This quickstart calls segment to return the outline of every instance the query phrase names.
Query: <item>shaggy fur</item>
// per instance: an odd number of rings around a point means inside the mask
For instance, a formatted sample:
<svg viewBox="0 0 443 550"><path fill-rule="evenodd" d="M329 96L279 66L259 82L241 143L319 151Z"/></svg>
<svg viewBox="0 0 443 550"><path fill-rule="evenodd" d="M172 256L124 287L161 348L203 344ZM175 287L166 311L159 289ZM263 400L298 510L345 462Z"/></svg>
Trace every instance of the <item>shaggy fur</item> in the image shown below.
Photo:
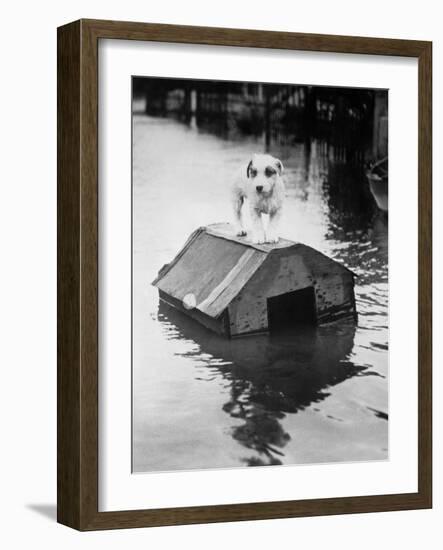
<svg viewBox="0 0 443 550"><path fill-rule="evenodd" d="M233 205L237 235L244 237L247 233L243 223L242 208L246 198L248 203L251 219L251 241L256 244L267 243L275 243L279 241L278 226L281 216L285 193L284 182L282 177L283 167L281 161L267 154L255 154L234 183L233 188ZM262 214L269 214L269 223L265 232Z"/></svg>

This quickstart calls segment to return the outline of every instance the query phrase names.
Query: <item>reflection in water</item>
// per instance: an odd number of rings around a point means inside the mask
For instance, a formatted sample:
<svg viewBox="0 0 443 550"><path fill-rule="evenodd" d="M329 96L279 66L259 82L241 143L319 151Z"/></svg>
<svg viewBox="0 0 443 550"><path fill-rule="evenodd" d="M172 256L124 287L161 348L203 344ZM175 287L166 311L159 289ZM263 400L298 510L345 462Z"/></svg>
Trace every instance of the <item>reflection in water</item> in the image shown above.
<svg viewBox="0 0 443 550"><path fill-rule="evenodd" d="M236 139L214 135L201 128L170 120L138 115L134 117L133 198L133 338L133 469L140 472L147 471L349 461L385 460L388 455L388 360L388 219L377 208L361 165L344 161L342 152L323 142L296 143L283 139L270 143L270 152L284 161L286 178L286 205L280 233L290 239L306 243L349 267L357 274L355 290L359 325L349 321L272 336L262 335L226 341L171 308L159 307L158 292L150 284L160 267L172 259L190 233L200 225L230 220L229 185L238 167L248 159L252 151L264 150L262 137Z"/></svg>
<svg viewBox="0 0 443 550"><path fill-rule="evenodd" d="M200 358L203 354L207 361L229 384L229 401L223 404L223 410L232 417L244 420L242 424L232 429L231 436L246 448L255 450L258 455L243 460L249 465L273 465L282 463L279 457L284 456L283 449L292 436L283 429L280 420L288 413L295 413L323 400L329 395L329 388L351 377L365 374L367 367L355 365L349 359L354 344L355 326L353 320L345 320L329 325L317 327L297 327L289 331L271 335L261 334L230 340L211 332L190 319L184 314L161 302L159 308L158 319L163 324L168 338L191 341L197 345L193 350L183 353L188 357Z"/></svg>

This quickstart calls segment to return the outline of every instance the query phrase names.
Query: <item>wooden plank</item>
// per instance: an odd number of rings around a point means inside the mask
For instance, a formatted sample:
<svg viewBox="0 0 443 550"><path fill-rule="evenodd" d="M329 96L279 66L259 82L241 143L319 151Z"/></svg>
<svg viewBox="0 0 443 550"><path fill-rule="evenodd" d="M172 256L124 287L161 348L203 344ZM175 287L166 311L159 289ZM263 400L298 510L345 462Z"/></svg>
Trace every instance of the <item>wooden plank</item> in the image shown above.
<svg viewBox="0 0 443 550"><path fill-rule="evenodd" d="M245 266L247 263L255 253L251 250L247 249L232 268L222 280L210 293L197 307L201 312L208 314L207 309L210 309L214 302L227 287L228 285L232 284L234 279Z"/></svg>
<svg viewBox="0 0 443 550"><path fill-rule="evenodd" d="M162 42L200 44L261 48L296 50L339 53L417 57L429 46L430 42L413 40L317 34L225 28L173 25L165 24L86 19L82 19L82 24L86 25L95 37L131 40L156 41Z"/></svg>
<svg viewBox="0 0 443 550"><path fill-rule="evenodd" d="M174 298L160 291L159 290L160 299L169 306L179 311L210 330L218 334L230 337L229 327L229 323L227 323L225 317L222 315L217 318L214 318L207 315L195 308L190 310L185 309L181 301Z"/></svg>
<svg viewBox="0 0 443 550"><path fill-rule="evenodd" d="M98 158L97 96L97 42L87 26L80 21L58 28L58 171L58 344L58 472L57 476L58 522L84 531L98 512L98 404L97 400L98 386Z"/></svg>
<svg viewBox="0 0 443 550"><path fill-rule="evenodd" d="M419 58L419 122L418 195L419 240L418 253L419 278L418 287L419 332L418 345L418 364L419 368L418 379L419 386L418 390L419 398L418 431L419 493L426 502L428 507L432 507L432 349L432 42L426 42Z"/></svg>
<svg viewBox="0 0 443 550"><path fill-rule="evenodd" d="M57 522L79 529L80 524L81 492L80 465L80 326L80 180L80 24L76 22L58 29L57 56L57 127L58 135L57 158L57 258L58 263L57 278L57 479Z"/></svg>
<svg viewBox="0 0 443 550"><path fill-rule="evenodd" d="M247 249L238 262L223 280L201 304L197 308L211 316L218 316L226 309L231 302L266 259L266 254L261 254L253 250Z"/></svg>
<svg viewBox="0 0 443 550"><path fill-rule="evenodd" d="M152 281L151 285L157 286L157 283L168 274L171 270L179 261L192 244L197 238L205 229L204 227L200 227L193 232L187 240L182 248L171 262L167 264L160 269L156 278Z"/></svg>
<svg viewBox="0 0 443 550"><path fill-rule="evenodd" d="M181 255L179 259L173 259L174 267L158 279L155 286L175 298L181 300L188 294L193 294L197 303L202 303L224 280L246 252L250 254L265 255L255 250L245 247L235 242L218 239L202 231L198 235ZM221 313L224 307L220 307L212 313L214 317ZM241 284L234 279L230 284L234 285ZM236 293L241 289L237 288Z"/></svg>

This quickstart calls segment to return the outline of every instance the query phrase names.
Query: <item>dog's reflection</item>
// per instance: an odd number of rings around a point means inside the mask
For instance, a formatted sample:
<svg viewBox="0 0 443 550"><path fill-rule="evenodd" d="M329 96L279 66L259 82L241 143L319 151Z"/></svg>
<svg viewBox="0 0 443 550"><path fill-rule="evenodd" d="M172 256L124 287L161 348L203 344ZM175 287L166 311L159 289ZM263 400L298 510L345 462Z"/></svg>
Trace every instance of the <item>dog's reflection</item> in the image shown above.
<svg viewBox="0 0 443 550"><path fill-rule="evenodd" d="M160 301L158 316L159 322L174 326L176 330L168 332L170 337L194 341L198 345L192 354L197 358L207 354L214 359L207 361L212 371L214 367L230 385L230 397L222 409L232 417L244 421L241 425L236 424L232 429L232 437L255 454L243 460L250 466L282 464L284 459L284 448L291 436L282 428L281 419L288 413L295 413L328 396L328 388L363 372L367 367L354 365L350 359L355 335L355 325L353 320L347 320L320 327L308 327L300 326L271 335L263 334L230 340L209 331L182 313Z"/></svg>

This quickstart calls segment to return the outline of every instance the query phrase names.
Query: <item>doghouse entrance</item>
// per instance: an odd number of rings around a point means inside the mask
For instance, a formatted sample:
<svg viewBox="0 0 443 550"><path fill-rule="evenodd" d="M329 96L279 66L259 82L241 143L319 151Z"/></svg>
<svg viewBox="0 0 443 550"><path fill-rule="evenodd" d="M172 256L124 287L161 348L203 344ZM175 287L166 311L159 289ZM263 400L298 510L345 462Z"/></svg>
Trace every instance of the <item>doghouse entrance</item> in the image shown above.
<svg viewBox="0 0 443 550"><path fill-rule="evenodd" d="M311 325L316 324L316 305L314 287L308 287L303 289L272 297L267 299L268 322L269 330L272 331L297 325L306 324Z"/></svg>

